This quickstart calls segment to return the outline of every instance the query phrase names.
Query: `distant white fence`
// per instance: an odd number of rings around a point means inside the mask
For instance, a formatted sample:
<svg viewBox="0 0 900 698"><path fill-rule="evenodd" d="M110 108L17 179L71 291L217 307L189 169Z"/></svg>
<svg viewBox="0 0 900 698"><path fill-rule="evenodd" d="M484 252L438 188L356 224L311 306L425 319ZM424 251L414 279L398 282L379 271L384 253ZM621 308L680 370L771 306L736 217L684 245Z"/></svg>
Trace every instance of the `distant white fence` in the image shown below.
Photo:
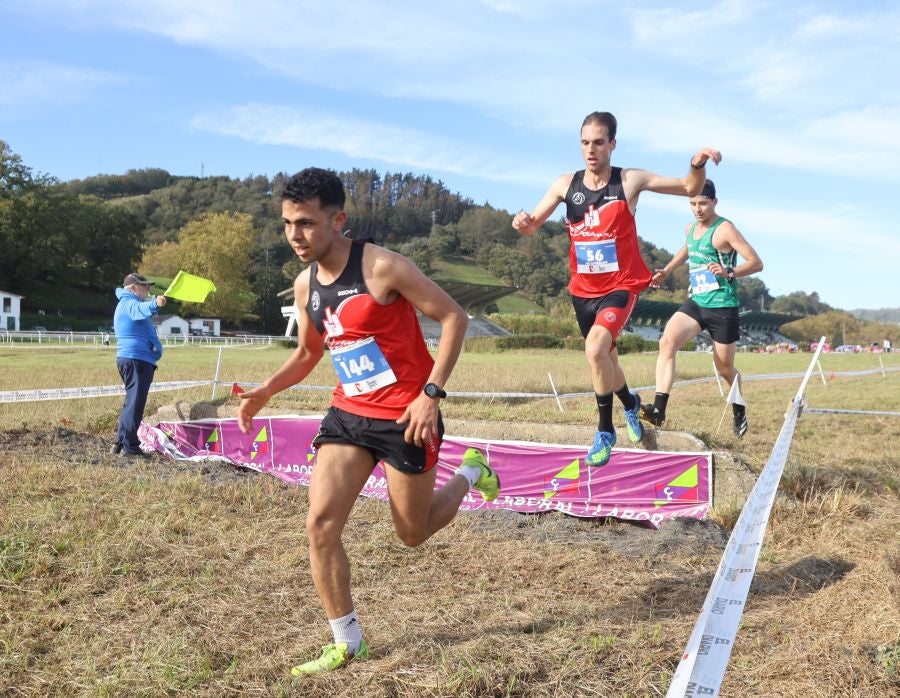
<svg viewBox="0 0 900 698"><path fill-rule="evenodd" d="M0 345L8 344L54 346L62 346L78 348L104 348L104 333L98 332L54 331L15 331L0 329ZM171 335L159 337L164 347L193 346L207 346L212 347L254 345L272 345L274 341L284 339L282 336L249 335L223 336ZM115 347L116 343L115 336L109 332L109 346Z"/></svg>

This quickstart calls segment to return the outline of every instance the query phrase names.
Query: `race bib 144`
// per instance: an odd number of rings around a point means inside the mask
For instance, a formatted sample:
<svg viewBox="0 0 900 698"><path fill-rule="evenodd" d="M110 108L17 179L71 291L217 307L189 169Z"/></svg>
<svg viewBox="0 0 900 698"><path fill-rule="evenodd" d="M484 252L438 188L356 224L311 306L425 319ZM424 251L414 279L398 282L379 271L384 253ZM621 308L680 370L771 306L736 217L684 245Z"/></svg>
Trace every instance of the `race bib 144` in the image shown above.
<svg viewBox="0 0 900 698"><path fill-rule="evenodd" d="M331 359L343 388L344 394L349 397L368 393L396 382L396 377L387 360L373 337L369 337L330 351Z"/></svg>

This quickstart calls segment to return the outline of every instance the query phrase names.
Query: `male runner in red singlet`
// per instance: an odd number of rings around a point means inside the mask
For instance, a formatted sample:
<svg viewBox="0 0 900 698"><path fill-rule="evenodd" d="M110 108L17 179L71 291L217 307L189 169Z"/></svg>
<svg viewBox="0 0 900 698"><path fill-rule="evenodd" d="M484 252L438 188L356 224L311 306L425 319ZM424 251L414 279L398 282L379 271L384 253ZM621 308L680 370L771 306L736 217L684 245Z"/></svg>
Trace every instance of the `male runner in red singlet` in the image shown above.
<svg viewBox="0 0 900 698"><path fill-rule="evenodd" d="M644 432L639 417L640 397L628 389L624 374L618 363L615 341L633 311L639 292L649 287L651 275L640 255L634 216L640 193L644 191L694 197L701 189L705 180L705 166L708 160L719 163L722 155L714 149L701 149L692 158L688 175L682 179L660 176L646 170L611 167L610 157L616 145L617 120L609 112L593 112L585 118L581 131L581 147L586 168L581 171L561 175L552 185L531 214L521 211L513 219L513 227L523 235L532 235L549 217L561 201L566 203L566 224L571 242L569 259L571 275L569 288L582 334L599 411L598 429L586 460L593 467L607 464L617 438L612 419L612 393L619 395L625 409L627 432L632 443L640 441Z"/></svg>
<svg viewBox="0 0 900 698"><path fill-rule="evenodd" d="M346 219L344 186L334 172L310 167L291 177L282 194L282 214L287 240L301 260L311 264L294 281L295 303L305 311L299 314L297 349L281 368L259 387L244 393L237 417L242 432L249 433L252 419L271 396L303 380L323 356L326 343L339 380L331 405L313 442L318 451L309 489L309 509L306 522L313 579L335 639L324 647L320 657L290 670L296 676L332 670L368 655L351 595L349 562L340 538L351 509L377 461L384 461L394 527L404 544L416 547L451 521L471 486L479 490L486 501L498 497L500 482L478 449L468 449L456 474L435 493L435 466L444 429L438 403L447 394L442 390L459 355L467 324L466 312L405 257L375 245L348 239L341 232ZM416 309L440 323L442 331L435 361L428 352L416 316Z"/></svg>

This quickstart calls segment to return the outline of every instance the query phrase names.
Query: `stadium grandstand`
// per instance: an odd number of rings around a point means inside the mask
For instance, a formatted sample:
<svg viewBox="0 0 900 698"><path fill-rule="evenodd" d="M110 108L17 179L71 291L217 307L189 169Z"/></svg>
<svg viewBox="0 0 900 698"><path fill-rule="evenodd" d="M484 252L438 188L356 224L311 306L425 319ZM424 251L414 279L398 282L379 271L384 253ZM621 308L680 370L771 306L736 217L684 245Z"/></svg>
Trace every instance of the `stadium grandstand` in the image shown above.
<svg viewBox="0 0 900 698"><path fill-rule="evenodd" d="M516 291L516 287L484 284L475 284L456 281L442 281L438 284L466 311L470 318L466 337L504 336L511 333L488 319L483 315L490 304ZM745 310L740 313L741 333L738 346L792 343L788 338L778 332L782 325L801 318L800 316L765 311ZM679 302L639 299L624 331L658 342L666 322L680 307ZM293 336L295 329L293 286L277 294L283 303L282 314L287 322L285 336ZM431 347L440 336L440 327L438 323L419 314L419 322L426 340ZM704 331L695 338L698 344L711 346L712 340Z"/></svg>
<svg viewBox="0 0 900 698"><path fill-rule="evenodd" d="M738 346L755 345L766 345L786 343L792 343L790 339L779 333L779 328L785 324L802 318L799 316L765 311L745 310L740 313L741 335ZM680 306L678 302L641 300L636 305L629 324L625 330L648 340L658 341L669 317L677 311ZM711 346L712 341L707 333L702 332L695 338L698 344Z"/></svg>
<svg viewBox="0 0 900 698"><path fill-rule="evenodd" d="M510 332L492 322L483 316L489 304L516 291L517 287L481 284L474 284L455 281L443 281L438 283L466 312L470 318L465 338L508 335ZM295 333L296 321L293 286L276 294L283 303L281 311L287 322L285 336L290 337ZM440 324L417 312L424 338L431 348L440 336Z"/></svg>

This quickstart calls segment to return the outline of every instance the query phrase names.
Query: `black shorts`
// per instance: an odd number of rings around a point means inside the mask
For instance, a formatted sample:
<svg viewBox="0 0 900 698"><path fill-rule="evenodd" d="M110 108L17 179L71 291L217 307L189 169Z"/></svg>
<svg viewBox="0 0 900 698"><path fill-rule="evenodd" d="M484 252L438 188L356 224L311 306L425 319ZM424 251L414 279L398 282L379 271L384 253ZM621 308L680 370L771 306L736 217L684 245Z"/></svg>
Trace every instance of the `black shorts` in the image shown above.
<svg viewBox="0 0 900 698"><path fill-rule="evenodd" d="M593 326L598 324L608 329L614 342L630 317L636 303L638 294L624 290L618 290L599 297L585 298L572 295L572 301L580 331L585 339Z"/></svg>
<svg viewBox="0 0 900 698"><path fill-rule="evenodd" d="M731 344L736 342L740 336L739 325L739 307L703 308L690 298L677 310L697 321L702 329L708 332L713 341L722 344Z"/></svg>
<svg viewBox="0 0 900 698"><path fill-rule="evenodd" d="M335 407L330 407L322 421L319 430L312 443L315 448L327 443L357 445L370 451L376 463L380 460L403 472L414 473L424 473L435 466L444 432L442 417L438 413L438 438L431 440L422 447L404 441L405 424L397 424L395 420L378 419L359 416Z"/></svg>

